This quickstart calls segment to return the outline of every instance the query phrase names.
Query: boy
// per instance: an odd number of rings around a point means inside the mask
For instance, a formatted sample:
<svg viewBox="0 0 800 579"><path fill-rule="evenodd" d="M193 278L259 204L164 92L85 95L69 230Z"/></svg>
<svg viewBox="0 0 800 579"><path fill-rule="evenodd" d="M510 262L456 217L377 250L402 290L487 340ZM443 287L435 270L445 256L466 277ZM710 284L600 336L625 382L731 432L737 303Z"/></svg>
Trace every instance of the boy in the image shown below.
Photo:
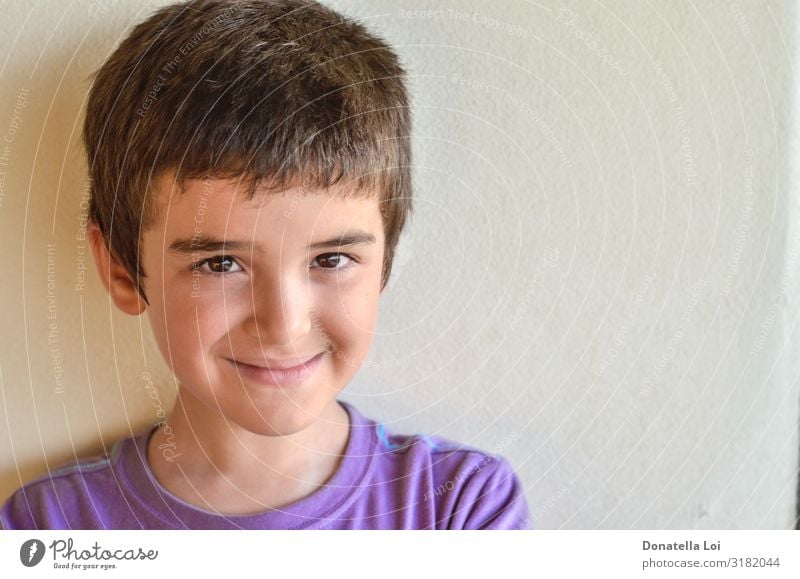
<svg viewBox="0 0 800 579"><path fill-rule="evenodd" d="M527 529L529 512L518 479L506 460L438 437L392 435L337 397L367 357L376 321L378 300L390 274L393 254L411 206L410 112L402 68L394 51L360 25L310 0L203 0L164 7L134 29L99 70L89 95L84 133L92 182L89 235L98 272L116 307L133 316L147 312L158 347L176 378L177 400L170 416L139 436L118 442L109 455L66 466L17 490L0 512L4 528L381 529Z"/></svg>

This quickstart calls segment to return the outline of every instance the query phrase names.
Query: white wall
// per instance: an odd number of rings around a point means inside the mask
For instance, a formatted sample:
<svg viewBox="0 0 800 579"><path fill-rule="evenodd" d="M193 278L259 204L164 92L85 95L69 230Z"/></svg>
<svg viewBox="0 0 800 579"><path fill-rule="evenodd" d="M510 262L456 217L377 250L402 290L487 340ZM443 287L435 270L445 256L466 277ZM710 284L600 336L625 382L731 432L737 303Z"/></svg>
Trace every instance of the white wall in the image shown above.
<svg viewBox="0 0 800 579"><path fill-rule="evenodd" d="M343 397L392 430L444 435L509 457L525 483L537 528L792 528L798 463L798 268L800 248L792 134L797 16L792 2L524 2L462 2L329 0L328 4L362 19L397 47L410 71L415 111L416 214L401 247L370 360ZM163 2L48 2L33 7L19 0L6 7L0 31L6 57L0 69L0 140L10 136L7 166L0 163L0 232L5 267L0 284L0 496L75 455L94 452L156 420L157 405L170 405L167 372L144 321L113 311L90 262L80 287L80 257L89 258L80 220L86 173L79 137L88 77L129 27ZM148 396L148 374L161 392L158 401Z"/></svg>

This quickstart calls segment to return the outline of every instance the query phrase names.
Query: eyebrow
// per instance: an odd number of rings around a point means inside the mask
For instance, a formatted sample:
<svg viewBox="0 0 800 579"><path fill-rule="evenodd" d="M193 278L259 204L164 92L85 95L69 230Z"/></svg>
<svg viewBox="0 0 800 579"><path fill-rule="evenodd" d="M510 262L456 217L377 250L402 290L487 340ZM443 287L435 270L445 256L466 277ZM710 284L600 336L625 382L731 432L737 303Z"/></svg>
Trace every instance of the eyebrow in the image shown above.
<svg viewBox="0 0 800 579"><path fill-rule="evenodd" d="M259 246L243 241L219 239L203 234L199 234L190 238L176 239L169 246L169 252L178 254L234 251L249 250L253 248L261 250ZM307 249L312 250L335 246L340 247L345 247L357 245L365 245L375 243L376 239L374 235L364 231L355 231L332 239L316 242L309 245Z"/></svg>

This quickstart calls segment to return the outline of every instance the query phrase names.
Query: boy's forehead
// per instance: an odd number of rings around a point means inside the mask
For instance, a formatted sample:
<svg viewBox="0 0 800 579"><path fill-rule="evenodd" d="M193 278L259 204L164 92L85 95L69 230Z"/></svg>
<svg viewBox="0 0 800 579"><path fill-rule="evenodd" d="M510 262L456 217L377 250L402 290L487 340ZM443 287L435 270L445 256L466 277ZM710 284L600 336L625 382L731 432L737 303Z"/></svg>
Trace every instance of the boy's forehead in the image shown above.
<svg viewBox="0 0 800 579"><path fill-rule="evenodd" d="M253 209L262 209L270 204L275 205L288 201L296 204L303 199L310 199L318 203L338 202L343 205L350 203L353 207L377 203L380 196L374 191L357 191L355 187L337 184L329 188L318 188L296 179L282 187L269 189L263 186L257 186L253 194L248 199L249 183L242 179L230 178L187 178L182 181L177 181L174 173L164 173L158 180L154 189L158 209L167 208L206 206L212 203L216 205L226 205L232 208Z"/></svg>
<svg viewBox="0 0 800 579"><path fill-rule="evenodd" d="M254 195L248 199L248 184L238 179L186 179L181 183L176 181L174 175L163 175L157 189L157 220L167 235L189 227L195 230L220 230L229 236L243 229L252 236L257 225L271 224L288 230L324 229L328 226L345 227L356 222L375 221L379 214L379 196L366 191L354 194L343 186L336 186L329 189L317 189L301 183L293 183L279 191L256 188Z"/></svg>

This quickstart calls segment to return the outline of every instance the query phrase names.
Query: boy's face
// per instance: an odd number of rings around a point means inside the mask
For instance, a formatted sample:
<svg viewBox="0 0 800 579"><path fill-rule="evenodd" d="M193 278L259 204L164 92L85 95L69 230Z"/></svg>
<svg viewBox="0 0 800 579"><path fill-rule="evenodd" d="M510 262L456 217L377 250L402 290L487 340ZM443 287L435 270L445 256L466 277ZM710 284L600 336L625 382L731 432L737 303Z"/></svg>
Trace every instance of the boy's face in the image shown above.
<svg viewBox="0 0 800 579"><path fill-rule="evenodd" d="M312 424L353 377L368 354L377 317L384 249L383 225L377 199L342 199L317 190L303 196L301 185L276 195L257 195L248 203L234 180L187 180L185 194L173 185L173 174L162 175L158 190L158 222L142 234L142 257L149 308L124 287L111 292L119 308L136 315L146 307L158 346L183 389L182 396L192 395L214 412L252 432L267 435L292 434ZM235 362L277 368L295 364L320 354L308 375L281 386L266 384ZM199 250L198 241L211 245L211 240L226 242L224 250L219 244ZM354 245L339 245L340 238L355 236ZM108 283L126 284L123 275L114 280Z"/></svg>

